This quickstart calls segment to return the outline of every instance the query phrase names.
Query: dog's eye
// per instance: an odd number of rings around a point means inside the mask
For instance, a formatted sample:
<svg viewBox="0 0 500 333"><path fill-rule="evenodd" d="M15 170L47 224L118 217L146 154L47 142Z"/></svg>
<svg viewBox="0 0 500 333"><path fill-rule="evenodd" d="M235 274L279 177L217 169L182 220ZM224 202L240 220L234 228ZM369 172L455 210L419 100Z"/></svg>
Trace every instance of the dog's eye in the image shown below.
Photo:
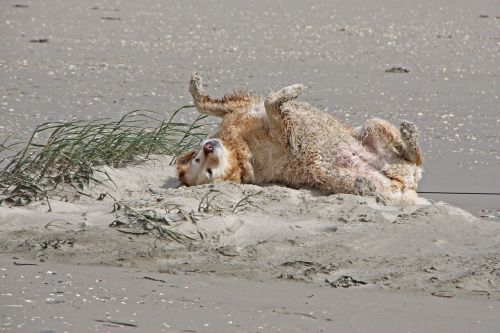
<svg viewBox="0 0 500 333"><path fill-rule="evenodd" d="M200 158L196 158L194 161L197 163L201 162L200 161Z"/></svg>
<svg viewBox="0 0 500 333"><path fill-rule="evenodd" d="M211 177L212 177L212 171L209 167L207 170L208 175Z"/></svg>

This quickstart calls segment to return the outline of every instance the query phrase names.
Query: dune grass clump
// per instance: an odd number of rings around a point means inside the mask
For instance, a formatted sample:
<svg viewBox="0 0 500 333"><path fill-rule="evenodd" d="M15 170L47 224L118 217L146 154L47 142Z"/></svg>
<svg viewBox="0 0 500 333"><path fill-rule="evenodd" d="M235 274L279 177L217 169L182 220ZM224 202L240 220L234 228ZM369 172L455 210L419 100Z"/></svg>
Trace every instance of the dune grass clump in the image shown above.
<svg viewBox="0 0 500 333"><path fill-rule="evenodd" d="M72 187L79 192L92 181L98 181L95 175L97 167L106 165L114 167L119 167L147 159L153 154L171 155L176 156L198 145L207 133L207 123L202 121L207 116L200 116L191 123L187 123L175 121L178 112L191 106L183 106L174 112L170 119L161 119L159 113L141 110L130 112L117 121L106 119L91 121L51 122L42 124L35 129L28 142L23 145L17 142L11 143L6 140L0 144L0 203L4 202L16 205L23 205L33 201L48 198L51 192L62 185Z"/></svg>

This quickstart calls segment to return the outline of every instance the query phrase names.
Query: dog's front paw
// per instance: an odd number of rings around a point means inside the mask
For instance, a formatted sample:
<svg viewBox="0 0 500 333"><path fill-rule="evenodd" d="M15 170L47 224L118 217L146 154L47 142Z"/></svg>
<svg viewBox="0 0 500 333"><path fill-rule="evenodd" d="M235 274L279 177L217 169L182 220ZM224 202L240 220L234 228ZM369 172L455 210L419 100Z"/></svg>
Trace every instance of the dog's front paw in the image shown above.
<svg viewBox="0 0 500 333"><path fill-rule="evenodd" d="M194 96L203 94L202 93L203 89L202 82L202 78L199 72L193 72L191 78L190 83L190 87L189 89L190 93Z"/></svg>
<svg viewBox="0 0 500 333"><path fill-rule="evenodd" d="M270 94L267 99L267 103L277 104L281 104L285 102L290 101L297 98L302 92L304 89L304 85L300 84L295 84L283 88L279 90L276 92Z"/></svg>
<svg viewBox="0 0 500 333"><path fill-rule="evenodd" d="M285 98L288 100L294 99L298 97L303 91L304 89L304 85L300 84L295 84L283 88L276 93L279 97Z"/></svg>

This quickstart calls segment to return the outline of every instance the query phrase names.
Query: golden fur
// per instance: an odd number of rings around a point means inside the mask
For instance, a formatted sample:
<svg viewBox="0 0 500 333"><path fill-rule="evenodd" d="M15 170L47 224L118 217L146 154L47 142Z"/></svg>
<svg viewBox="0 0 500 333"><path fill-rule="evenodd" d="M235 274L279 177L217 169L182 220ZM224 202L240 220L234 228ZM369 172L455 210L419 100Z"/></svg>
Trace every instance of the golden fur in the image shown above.
<svg viewBox="0 0 500 333"><path fill-rule="evenodd" d="M282 183L295 188L310 187L325 193L349 193L363 195L374 195L383 202L389 204L414 204L419 202L416 192L417 184L421 177L421 152L417 142L416 126L412 123L403 122L399 130L387 122L379 119L368 120L362 127L355 129L328 114L319 111L308 104L294 101L302 91L302 85L291 85L271 94L263 102L259 97L246 93L236 93L220 99L213 99L204 93L200 75L194 72L190 84L190 90L197 110L202 113L221 117L222 121L217 130L202 143L199 150L183 155L177 159L178 176L182 184L190 186L221 180L228 180L236 182L261 184L275 182Z"/></svg>

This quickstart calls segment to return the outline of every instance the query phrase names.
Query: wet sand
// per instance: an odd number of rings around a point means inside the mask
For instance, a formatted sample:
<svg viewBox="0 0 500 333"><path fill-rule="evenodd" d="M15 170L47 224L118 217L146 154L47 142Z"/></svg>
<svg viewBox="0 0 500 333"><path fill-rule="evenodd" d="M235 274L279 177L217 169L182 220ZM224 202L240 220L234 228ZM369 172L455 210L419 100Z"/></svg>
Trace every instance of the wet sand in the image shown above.
<svg viewBox="0 0 500 333"><path fill-rule="evenodd" d="M34 262L28 260L7 258L4 254L0 258L0 269L1 331L22 332L243 332L451 332L497 332L500 321L499 301L453 299L419 296L411 293L382 291L368 288L342 290L294 282L260 281L212 276L162 274L125 268L95 266L90 270L84 266L39 263L35 266L18 266Z"/></svg>

